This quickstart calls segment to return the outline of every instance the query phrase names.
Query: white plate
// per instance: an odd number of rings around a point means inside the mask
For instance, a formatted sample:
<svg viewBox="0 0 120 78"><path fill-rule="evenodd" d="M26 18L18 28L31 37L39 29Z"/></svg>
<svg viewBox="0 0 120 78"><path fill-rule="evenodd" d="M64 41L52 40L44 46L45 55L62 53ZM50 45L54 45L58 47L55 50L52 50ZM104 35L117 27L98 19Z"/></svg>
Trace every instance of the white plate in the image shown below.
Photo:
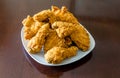
<svg viewBox="0 0 120 78"><path fill-rule="evenodd" d="M34 54L32 54L27 51L27 45L28 41L24 39L23 27L21 30L21 37L22 43L27 53L37 62L44 65L51 66L57 66L69 64L79 60L87 55L94 49L95 45L95 41L91 34L87 31L90 37L90 47L88 51L84 52L80 50L78 52L76 56L66 59L62 62L59 64L50 64L46 62L44 58L44 54L43 49L40 53Z"/></svg>

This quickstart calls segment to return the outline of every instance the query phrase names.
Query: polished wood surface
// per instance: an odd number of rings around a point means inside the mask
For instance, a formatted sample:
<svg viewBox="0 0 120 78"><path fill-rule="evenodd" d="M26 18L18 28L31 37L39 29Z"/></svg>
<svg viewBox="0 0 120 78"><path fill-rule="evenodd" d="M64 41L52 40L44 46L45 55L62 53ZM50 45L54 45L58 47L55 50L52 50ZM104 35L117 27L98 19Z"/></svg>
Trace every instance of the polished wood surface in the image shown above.
<svg viewBox="0 0 120 78"><path fill-rule="evenodd" d="M0 78L120 78L120 10L119 6L120 2L119 0L0 0ZM41 65L34 61L25 51L22 45L20 35L21 30L22 26L21 22L28 14L32 16L34 14L44 9L50 8L51 5L55 5L60 7L63 5L67 7L78 19L88 30L93 36L95 38L96 44L96 45L93 51L88 55L84 58L78 61L68 65L57 67L52 67Z"/></svg>

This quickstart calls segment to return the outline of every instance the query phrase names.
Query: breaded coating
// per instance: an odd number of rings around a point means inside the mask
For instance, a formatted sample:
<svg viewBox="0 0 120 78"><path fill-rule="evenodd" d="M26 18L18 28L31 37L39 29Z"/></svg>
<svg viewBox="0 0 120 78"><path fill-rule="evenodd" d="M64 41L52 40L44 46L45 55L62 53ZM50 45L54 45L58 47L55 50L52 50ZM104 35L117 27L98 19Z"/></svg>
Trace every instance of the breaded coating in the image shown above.
<svg viewBox="0 0 120 78"><path fill-rule="evenodd" d="M71 34L71 40L72 38L73 42L75 42L75 43L79 49L81 49L83 51L87 51L89 49L90 45L90 39L88 34L84 27L80 24L75 26L76 27L76 31Z"/></svg>
<svg viewBox="0 0 120 78"><path fill-rule="evenodd" d="M52 11L49 9L48 10L44 10L34 15L33 18L35 21L43 22L48 22L52 24L55 20L56 22L56 18ZM46 20L47 20L48 21L46 21Z"/></svg>
<svg viewBox="0 0 120 78"><path fill-rule="evenodd" d="M25 18L22 22L23 25L27 27L30 27L34 22L33 18L29 15L28 14L27 18Z"/></svg>
<svg viewBox="0 0 120 78"><path fill-rule="evenodd" d="M60 38L63 38L67 36L72 35L70 34L76 30L75 28L76 24L65 22L58 21L56 23L55 21L52 25L52 28L56 30L57 33Z"/></svg>
<svg viewBox="0 0 120 78"><path fill-rule="evenodd" d="M44 10L38 13L33 16L33 19L36 20L40 21L40 22L46 19L50 16L51 16L51 12L48 8L48 10Z"/></svg>
<svg viewBox="0 0 120 78"><path fill-rule="evenodd" d="M89 35L88 34L84 27L79 24L75 24L66 22L56 21L58 22L55 22L52 24L52 28L55 29L57 33L60 38L63 38L67 36L71 36L72 41L75 42L76 45L83 51L85 51L89 49L90 43Z"/></svg>
<svg viewBox="0 0 120 78"><path fill-rule="evenodd" d="M24 26L24 38L26 39L30 39L37 33L39 29L44 23L42 22L35 22L32 17L31 18L28 14L27 18L22 21L22 22Z"/></svg>
<svg viewBox="0 0 120 78"><path fill-rule="evenodd" d="M56 7L57 6L52 6L51 9L44 10L32 16L32 18L29 14L22 22L22 23L24 26L24 38L29 41L28 42L27 46L28 52L33 53L38 53L43 47L44 52L44 56L46 61L49 63L56 64L60 63L64 60L71 57L76 55L79 48L82 51L86 51L89 49L90 45L90 39L89 34L85 28L79 23L77 19L72 13L68 11L68 9L64 6L60 8Z"/></svg>
<svg viewBox="0 0 120 78"><path fill-rule="evenodd" d="M51 9L54 14L55 14L57 21L69 22L70 23L79 24L78 20L77 20L73 14L69 12L65 6L63 6L60 10L58 7L54 6L52 6Z"/></svg>
<svg viewBox="0 0 120 78"><path fill-rule="evenodd" d="M35 36L28 42L28 46L26 47L28 47L28 51L31 53L36 53L40 51L45 41L45 37L48 35L49 31L49 24L47 23L48 24L44 24L39 30Z"/></svg>
<svg viewBox="0 0 120 78"><path fill-rule="evenodd" d="M61 9L56 6L51 6L51 11L54 12L61 11L59 10Z"/></svg>
<svg viewBox="0 0 120 78"><path fill-rule="evenodd" d="M49 34L46 38L45 44L44 45L44 49L45 53L50 49L54 47L55 46L63 47L67 47L67 45L65 43L65 39L63 39L59 38L55 30L50 30Z"/></svg>
<svg viewBox="0 0 120 78"><path fill-rule="evenodd" d="M71 46L70 48L56 47L51 48L53 49L48 50L46 54L45 55L45 60L49 63L57 64L62 62L64 59L69 58L76 55L77 53L78 48L74 46Z"/></svg>
<svg viewBox="0 0 120 78"><path fill-rule="evenodd" d="M71 23L79 24L78 20L75 18L73 14L69 12L65 6L64 5L61 9L57 8L59 7L53 6L52 6L50 11L50 9L46 10L44 10L34 15L33 18L35 21L43 22L47 20L50 22L48 23L52 23L51 24L55 22L56 21L70 22Z"/></svg>

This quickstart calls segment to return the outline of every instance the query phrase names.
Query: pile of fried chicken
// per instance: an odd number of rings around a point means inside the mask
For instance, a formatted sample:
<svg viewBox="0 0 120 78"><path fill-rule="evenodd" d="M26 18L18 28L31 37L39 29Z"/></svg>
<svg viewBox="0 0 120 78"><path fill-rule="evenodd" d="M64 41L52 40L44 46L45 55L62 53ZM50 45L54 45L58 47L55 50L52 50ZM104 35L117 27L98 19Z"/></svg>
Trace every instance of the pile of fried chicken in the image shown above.
<svg viewBox="0 0 120 78"><path fill-rule="evenodd" d="M24 38L29 41L27 47L29 52L32 53L37 53L41 51L42 47L44 48L44 54L45 60L49 63L56 64L60 63L64 60L68 58L72 57L76 55L78 50L79 49L85 52L86 51L89 49L90 45L90 39L88 33L84 27L80 24L73 14L69 12L65 6L61 6L63 7L61 9L55 6L52 6L51 9L44 10L36 14L31 17L29 14L22 22L22 23L24 26Z"/></svg>

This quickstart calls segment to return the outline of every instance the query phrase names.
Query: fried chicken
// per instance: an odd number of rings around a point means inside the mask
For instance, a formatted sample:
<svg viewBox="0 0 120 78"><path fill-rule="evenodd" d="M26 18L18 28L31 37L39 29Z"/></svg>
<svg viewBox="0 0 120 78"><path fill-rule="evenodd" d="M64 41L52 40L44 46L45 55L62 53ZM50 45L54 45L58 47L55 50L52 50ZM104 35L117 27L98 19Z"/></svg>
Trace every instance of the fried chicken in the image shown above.
<svg viewBox="0 0 120 78"><path fill-rule="evenodd" d="M74 26L76 27L76 31L71 34L70 36L73 41L74 43L75 41L75 43L79 49L81 49L83 51L87 51L89 49L90 45L90 40L89 35L85 29L81 24Z"/></svg>
<svg viewBox="0 0 120 78"><path fill-rule="evenodd" d="M47 24L49 23L45 24L40 28L38 32L28 43L28 51L31 53L36 53L40 51L45 41L45 37L48 35L49 31L49 24Z"/></svg>
<svg viewBox="0 0 120 78"><path fill-rule="evenodd" d="M88 34L84 27L79 24L80 25L71 23L58 21L56 23L55 21L52 25L52 28L55 29L57 33L60 38L63 38L67 36L70 36L74 43L83 51L85 51L89 49L90 43L89 35Z"/></svg>
<svg viewBox="0 0 120 78"><path fill-rule="evenodd" d="M39 29L44 23L42 22L38 22L33 20L33 18L28 15L27 18L22 21L22 22L24 26L24 38L26 39L30 39L37 33Z"/></svg>
<svg viewBox="0 0 120 78"><path fill-rule="evenodd" d="M53 49L48 50L46 54L45 55L45 60L49 63L51 63L56 64L62 62L64 59L69 58L76 55L77 53L78 48L74 46L71 46L70 48L56 47L51 48Z"/></svg>
<svg viewBox="0 0 120 78"><path fill-rule="evenodd" d="M49 63L58 64L56 63L61 63L64 59L69 58L76 55L78 50L78 48L83 51L87 51L89 49L90 45L90 40L89 35L87 31L78 21L72 13L68 11L68 9L64 6L61 8L55 7L57 6L52 6L51 9L44 10L36 14L32 17L28 15L22 22L24 26L24 38L29 41L28 42L27 49L28 47L28 52L33 53L39 53L43 46L45 60Z"/></svg>
<svg viewBox="0 0 120 78"><path fill-rule="evenodd" d="M65 22L58 21L56 23L55 21L52 25L52 28L55 29L57 33L60 38L63 38L67 36L70 36L72 40L79 48L80 49L83 51L85 51L89 49L90 43L89 35L88 34L84 27L80 24L76 24Z"/></svg>
<svg viewBox="0 0 120 78"><path fill-rule="evenodd" d="M75 28L76 24L66 22L56 21L58 22L54 22L52 25L52 28L56 30L57 33L60 38L63 38L67 36L71 35L71 33L73 33L76 29Z"/></svg>
<svg viewBox="0 0 120 78"><path fill-rule="evenodd" d="M69 12L65 6L63 6L60 10L58 7L54 6L52 6L50 11L50 9L46 10L44 10L34 15L33 18L35 21L44 22L45 20L49 20L47 22L49 21L50 24L55 23L53 22L58 21L68 22L72 23L79 24L78 20L75 18L73 14Z"/></svg>
<svg viewBox="0 0 120 78"><path fill-rule="evenodd" d="M54 14L57 20L58 21L67 22L77 24L79 24L78 20L77 20L73 14L69 12L65 6L64 5L61 9L57 8L59 7L53 6L52 5L51 10Z"/></svg>
<svg viewBox="0 0 120 78"><path fill-rule="evenodd" d="M44 49L45 53L50 49L54 47L55 46L63 47L67 47L67 45L65 43L65 39L63 39L59 38L55 30L50 30L49 34L46 38L45 44L44 45Z"/></svg>
<svg viewBox="0 0 120 78"><path fill-rule="evenodd" d="M44 10L34 15L33 18L35 21L44 22L51 23L52 24L55 20L56 22L56 18L52 11L49 9L48 10ZM47 21L46 22L46 20L47 20Z"/></svg>

